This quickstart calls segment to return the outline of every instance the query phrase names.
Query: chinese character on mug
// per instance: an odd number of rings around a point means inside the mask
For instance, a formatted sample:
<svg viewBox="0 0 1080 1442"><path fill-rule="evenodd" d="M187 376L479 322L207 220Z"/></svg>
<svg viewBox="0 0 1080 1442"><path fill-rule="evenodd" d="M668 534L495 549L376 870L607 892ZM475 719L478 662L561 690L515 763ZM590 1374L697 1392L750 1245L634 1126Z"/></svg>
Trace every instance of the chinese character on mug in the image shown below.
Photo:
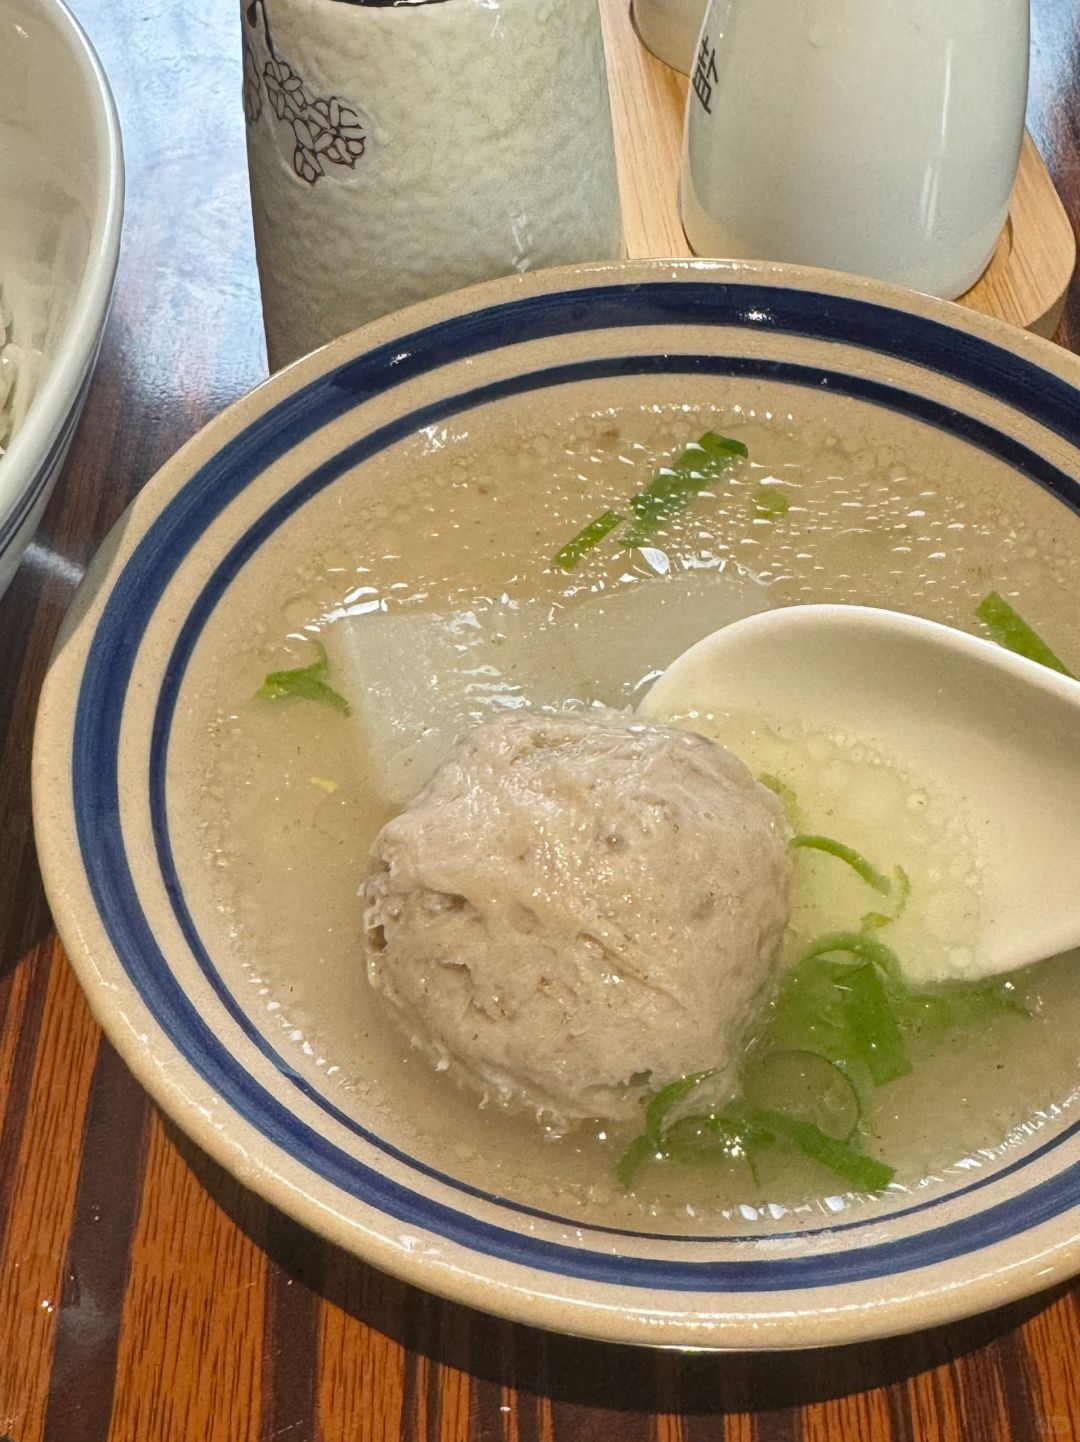
<svg viewBox="0 0 1080 1442"><path fill-rule="evenodd" d="M710 45L709 36L703 33L697 58L693 86L699 100L706 112L711 114L711 103L713 84L718 78L715 55L715 48Z"/></svg>

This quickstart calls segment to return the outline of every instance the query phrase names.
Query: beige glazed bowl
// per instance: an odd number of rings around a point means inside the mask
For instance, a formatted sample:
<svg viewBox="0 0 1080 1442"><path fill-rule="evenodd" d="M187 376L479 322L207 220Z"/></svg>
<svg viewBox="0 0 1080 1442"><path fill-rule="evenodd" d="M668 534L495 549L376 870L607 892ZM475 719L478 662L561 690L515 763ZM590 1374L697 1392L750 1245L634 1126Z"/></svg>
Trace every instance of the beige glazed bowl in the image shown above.
<svg viewBox="0 0 1080 1442"><path fill-rule="evenodd" d="M301 517L333 519L411 436L452 423L480 433L495 417L563 420L618 396L648 406L657 395L752 394L758 407L849 417L882 446L931 445L944 484L972 495L989 475L1036 530L1052 531L1060 554L1080 556L1080 362L1049 344L945 304L823 272L735 262L635 262L552 271L498 281L431 301L357 331L272 378L200 432L144 489L103 549L79 593L44 686L35 742L33 810L45 882L59 930L98 1019L135 1074L179 1127L246 1184L320 1234L409 1282L482 1309L549 1328L615 1341L699 1348L786 1348L854 1341L941 1323L1044 1287L1080 1268L1080 1117L1067 1102L1079 1079L1061 1076L1059 1110L975 1170L954 1172L915 1192L899 1187L835 1212L774 1209L704 1222L696 1234L660 1226L643 1210L638 1226L608 1227L534 1199L487 1190L408 1148L402 1119L370 1111L362 1087L346 1093L276 1026L206 899L204 861L186 839L186 817L197 804L198 769L180 764L193 747L191 690L215 628L243 621L242 601L278 575ZM325 995L326 1011L356 1005L352 992Z"/></svg>

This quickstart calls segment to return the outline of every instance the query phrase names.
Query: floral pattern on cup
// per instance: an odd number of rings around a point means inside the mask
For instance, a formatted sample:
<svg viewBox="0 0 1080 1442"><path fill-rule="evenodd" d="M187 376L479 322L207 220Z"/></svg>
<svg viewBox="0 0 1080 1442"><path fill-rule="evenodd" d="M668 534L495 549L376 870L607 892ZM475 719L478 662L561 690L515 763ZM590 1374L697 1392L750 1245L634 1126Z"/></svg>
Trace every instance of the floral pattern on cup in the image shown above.
<svg viewBox="0 0 1080 1442"><path fill-rule="evenodd" d="M264 90L277 123L292 130L286 146L292 150L292 168L299 179L312 186L321 178L333 175L333 166L352 172L367 150L368 134L359 107L338 96L318 96L275 47L264 0L253 0L244 13L252 34L243 41L243 104L247 124L256 125L264 111ZM255 45L266 51L266 57L261 66Z"/></svg>

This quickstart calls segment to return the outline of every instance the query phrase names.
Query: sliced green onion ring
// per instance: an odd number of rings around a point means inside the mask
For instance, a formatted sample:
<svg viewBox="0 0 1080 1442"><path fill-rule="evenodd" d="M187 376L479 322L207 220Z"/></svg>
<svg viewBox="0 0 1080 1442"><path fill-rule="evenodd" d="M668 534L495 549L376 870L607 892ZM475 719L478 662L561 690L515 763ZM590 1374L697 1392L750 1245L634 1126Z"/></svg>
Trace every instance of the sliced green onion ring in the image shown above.
<svg viewBox="0 0 1080 1442"><path fill-rule="evenodd" d="M810 1121L826 1134L847 1141L856 1133L862 1118L862 1099L850 1074L843 1066L816 1051L790 1048L776 1048L755 1059L747 1069L743 1085L743 1095L751 1107L782 1110L800 1119Z"/></svg>
<svg viewBox="0 0 1080 1442"><path fill-rule="evenodd" d="M814 940L798 959L797 966L819 957L825 957L835 953L847 953L863 961L871 962L890 978L900 980L902 975L898 958L893 949L867 934L854 931L838 931L824 934Z"/></svg>
<svg viewBox="0 0 1080 1442"><path fill-rule="evenodd" d="M811 849L833 856L848 865L864 881L881 895L889 895L893 888L893 882L857 851L843 843L825 836L810 834L796 834L788 844L793 849Z"/></svg>
<svg viewBox="0 0 1080 1442"><path fill-rule="evenodd" d="M660 1147L664 1122L669 1112L705 1081L717 1074L717 1068L696 1073L689 1074L668 1084L652 1097L646 1107L644 1127L644 1135L650 1143Z"/></svg>

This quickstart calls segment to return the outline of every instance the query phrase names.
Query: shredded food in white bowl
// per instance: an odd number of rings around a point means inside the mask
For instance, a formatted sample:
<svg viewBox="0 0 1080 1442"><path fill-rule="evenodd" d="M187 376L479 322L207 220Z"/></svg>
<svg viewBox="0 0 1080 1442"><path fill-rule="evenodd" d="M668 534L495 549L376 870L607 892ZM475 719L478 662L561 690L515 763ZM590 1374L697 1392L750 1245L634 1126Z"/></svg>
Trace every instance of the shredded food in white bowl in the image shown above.
<svg viewBox="0 0 1080 1442"><path fill-rule="evenodd" d="M13 321L0 287L0 458L4 453L25 418L36 388L42 352L20 344L14 338Z"/></svg>

